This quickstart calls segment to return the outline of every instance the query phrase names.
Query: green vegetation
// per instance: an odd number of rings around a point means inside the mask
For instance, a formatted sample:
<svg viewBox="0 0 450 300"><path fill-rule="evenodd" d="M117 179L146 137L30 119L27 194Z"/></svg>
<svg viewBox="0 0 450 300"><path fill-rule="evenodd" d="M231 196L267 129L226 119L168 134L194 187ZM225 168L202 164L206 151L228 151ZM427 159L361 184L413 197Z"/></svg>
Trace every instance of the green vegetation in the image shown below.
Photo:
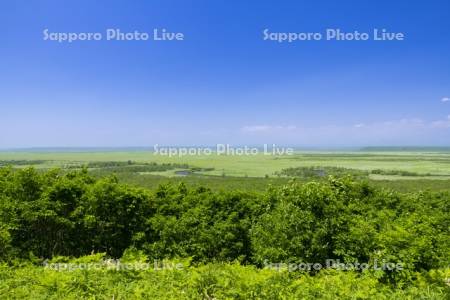
<svg viewBox="0 0 450 300"><path fill-rule="evenodd" d="M183 182L189 187L206 186L216 191L221 190L264 191L268 185L280 186L287 183L290 177L295 177L299 181L305 182L312 179L319 180L330 175L342 176L349 173L358 178L365 178L367 174L372 185L381 186L404 192L414 192L428 189L438 191L450 190L450 153L444 149L424 149L408 148L408 152L390 148L384 148L379 151L330 152L321 151L307 152L297 152L291 156L273 156L269 155L241 156L210 155L171 157L154 154L144 150L124 152L113 151L103 152L44 152L0 152L0 159L3 165L10 165L21 168L32 165L39 170L47 170L57 167L67 170L84 166L95 176L101 178L114 172L121 182L154 190L161 184L176 184ZM303 174L295 174L296 170ZM324 170L322 172L308 170ZM325 176L316 176L325 173Z"/></svg>
<svg viewBox="0 0 450 300"><path fill-rule="evenodd" d="M439 175L443 179L450 179L450 152L403 152L399 151L387 152L365 152L361 151L349 152L297 152L293 155L277 156L259 154L255 155L234 156L218 155L179 156L170 157L142 151L134 151L132 152L0 152L0 160L45 160L43 164L36 165L36 168L47 168L59 167L69 164L86 164L90 162L109 162L114 161L121 162L152 163L163 164L167 163L178 164L183 164L204 169L200 174L207 175L238 177L270 177L284 169L300 167L336 167L366 171L379 169L384 170L401 170L421 174ZM164 175L174 175L174 170ZM402 179L408 176L399 176L395 179Z"/></svg>
<svg viewBox="0 0 450 300"><path fill-rule="evenodd" d="M162 172L170 170L189 169L189 166L186 164L166 163L158 164L153 162L151 163L136 163L131 161L125 162L90 162L86 165L79 165L75 167L73 165L72 168L80 168L85 167L89 169L97 170L103 173L114 173L118 172L131 173L141 173L146 172L150 173L155 172Z"/></svg>
<svg viewBox="0 0 450 300"><path fill-rule="evenodd" d="M290 179L286 178L271 177L267 178L247 177L212 176L198 175L194 173L187 176L176 176L156 175L153 173L140 174L134 173L116 172L115 174L120 181L134 186L155 189L162 185L177 185L183 183L188 187L194 189L200 187L206 187L214 191L229 190L252 191L263 192L271 185L276 186L280 186L287 183ZM107 175L104 171L100 173L95 171L90 174L100 177Z"/></svg>
<svg viewBox="0 0 450 300"><path fill-rule="evenodd" d="M389 170L375 169L370 172L371 174L388 175L410 176L431 176L431 174L429 173L425 174L421 174L414 172L402 170Z"/></svg>
<svg viewBox="0 0 450 300"><path fill-rule="evenodd" d="M311 167L300 167L283 169L275 175L282 176L295 177L299 178L308 179L315 178L313 179L321 178L329 176L333 176L340 177L350 175L360 178L368 178L369 172L355 169L350 169L339 167Z"/></svg>
<svg viewBox="0 0 450 300"><path fill-rule="evenodd" d="M8 165L17 166L26 166L43 164L47 161L44 160L0 160L0 166L10 166Z"/></svg>
<svg viewBox="0 0 450 300"><path fill-rule="evenodd" d="M152 190L121 184L115 176L98 177L90 175L87 169L38 171L32 168L10 168L0 168L0 295L6 299L93 298L110 299L151 298L194 299L236 299L360 298L444 299L449 297L450 229L450 193L427 191L406 194L372 186L366 181L355 180L349 177L337 178L331 177L307 183L292 181L282 185L269 187L265 192L227 190L215 191L203 186L189 187L183 183L161 185ZM55 270L41 265L51 263L94 263L109 257L132 263L151 263L155 260L170 262L183 262L184 269L111 270L106 268L91 270ZM346 264L367 263L367 268L343 270L336 267L324 268L330 259ZM323 268L290 269L291 264L318 263ZM400 264L401 268L375 268L377 262Z"/></svg>
<svg viewBox="0 0 450 300"><path fill-rule="evenodd" d="M6 265L0 266L0 294L3 299L114 299L120 300L131 299L270 299L434 299L448 299L448 289L441 284L446 275L442 272L436 271L419 274L414 284L398 289L380 283L376 274L360 274L351 271L347 272L327 270L314 275L281 272L234 264L214 263L210 264L188 267L181 270L172 270L118 271L105 269L64 271L56 271L33 265L25 265L20 268L12 269ZM90 261L92 257L84 257L77 260Z"/></svg>
<svg viewBox="0 0 450 300"><path fill-rule="evenodd" d="M367 152L298 152L292 156L203 156L165 157L146 152L104 152L14 153L0 152L0 294L2 299L254 299L444 299L449 298L450 259L450 153L443 151L368 149ZM347 264L368 263L368 268L343 270L326 264L329 259ZM47 267L56 264L69 265L90 264L102 266L94 269L54 269ZM145 269L117 269L109 263L111 258L119 258L122 264L151 266ZM381 262L401 263L402 268L393 270L374 268ZM297 268L305 263L319 263L323 268ZM165 267L181 261L183 269L160 267L161 261ZM158 261L158 268L154 269L154 261Z"/></svg>
<svg viewBox="0 0 450 300"><path fill-rule="evenodd" d="M178 168L186 168L190 167L186 164L173 164L167 163L168 164L147 163L138 163L130 160L125 162L117 161L102 161L90 162L85 166L88 168L115 168L135 166L143 166L148 167L150 172L153 171L161 171L173 169ZM82 167L83 165L78 166Z"/></svg>

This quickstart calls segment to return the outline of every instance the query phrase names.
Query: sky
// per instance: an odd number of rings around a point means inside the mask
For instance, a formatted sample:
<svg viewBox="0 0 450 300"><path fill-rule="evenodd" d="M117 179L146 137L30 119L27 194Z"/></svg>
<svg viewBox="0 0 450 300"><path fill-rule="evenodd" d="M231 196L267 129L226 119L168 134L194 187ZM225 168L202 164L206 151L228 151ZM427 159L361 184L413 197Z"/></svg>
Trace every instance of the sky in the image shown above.
<svg viewBox="0 0 450 300"><path fill-rule="evenodd" d="M419 1L237 1L213 0L172 1L154 0L128 1L43 1L6 0L1 2L0 17L0 148L49 147L113 147L167 145L212 145L216 144L249 145L271 144L312 147L409 146L450 146L450 2L445 0ZM271 33L325 33L327 29L338 29L345 33L366 32L370 34L369 41L323 40L281 42L264 39L264 29ZM44 29L49 33L102 33L102 40L62 42L45 38ZM149 32L149 40L106 40L106 29L117 29L123 32ZM371 38L374 29L404 34L404 40L376 41ZM153 29L183 34L183 41L153 41Z"/></svg>

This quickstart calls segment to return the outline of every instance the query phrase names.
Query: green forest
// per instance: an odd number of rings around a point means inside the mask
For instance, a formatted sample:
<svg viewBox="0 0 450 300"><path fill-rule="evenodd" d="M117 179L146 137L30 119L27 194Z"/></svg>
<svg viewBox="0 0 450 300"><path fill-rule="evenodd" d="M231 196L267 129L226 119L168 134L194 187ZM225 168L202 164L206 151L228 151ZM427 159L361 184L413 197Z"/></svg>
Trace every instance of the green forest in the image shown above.
<svg viewBox="0 0 450 300"><path fill-rule="evenodd" d="M182 182L161 184L151 189L121 183L115 175L93 176L87 168L68 170L55 169L40 171L30 167L21 168L1 167L0 175L0 299L81 299L303 299L445 299L450 297L450 191L399 192L385 187L376 186L361 176L339 176L341 169L331 169L335 173L319 180L299 181L292 179L283 184L269 186L263 191L244 191L236 189L214 190L204 186L190 186Z"/></svg>

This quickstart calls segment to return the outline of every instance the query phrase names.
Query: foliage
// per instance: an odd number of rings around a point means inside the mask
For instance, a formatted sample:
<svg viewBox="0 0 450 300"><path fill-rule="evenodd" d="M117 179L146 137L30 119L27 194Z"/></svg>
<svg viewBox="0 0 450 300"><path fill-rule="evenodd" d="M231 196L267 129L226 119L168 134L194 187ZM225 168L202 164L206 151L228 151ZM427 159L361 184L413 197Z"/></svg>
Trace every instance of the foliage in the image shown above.
<svg viewBox="0 0 450 300"><path fill-rule="evenodd" d="M327 167L311 166L309 167L292 167L284 169L279 172L276 172L276 175L281 176L285 176L311 179L316 178L321 178L330 176L341 177L351 175L358 178L368 178L369 172L356 169L351 169L339 167Z"/></svg>
<svg viewBox="0 0 450 300"><path fill-rule="evenodd" d="M101 268L89 271L77 269L72 271L54 270L40 266L28 265L12 269L6 265L0 265L0 293L3 299L412 299L448 299L450 292L443 281L450 272L429 272L418 275L418 279L414 284L400 290L380 283L375 275L369 273L343 272L327 270L314 275L289 273L233 264L214 264L187 267L180 270L156 270L152 268L136 271ZM92 261L88 256L84 261Z"/></svg>
<svg viewBox="0 0 450 300"><path fill-rule="evenodd" d="M306 183L293 181L283 186L272 186L264 193L243 192L234 190L214 191L204 187L189 188L184 183L161 185L152 191L119 183L115 176L97 178L90 175L86 169L64 172L57 170L38 172L32 168L17 169L0 167L0 258L5 264L0 273L3 282L0 286L0 294L23 293L18 284L26 269L30 274L30 291L56 298L62 290L68 289L74 298L92 295L94 291L111 298L112 294L118 297L144 297L153 294L164 299L164 293L147 284L140 289L137 284L143 280L151 282L162 280L178 291L174 295L195 298L273 298L350 297L355 292L358 298L379 297L426 297L426 292L418 287L424 284L437 285L427 292L435 298L446 293L441 274L450 265L450 194L446 192L421 192L405 194L375 187L364 181L357 181L350 177L334 178ZM71 257L82 257L91 253L103 253L101 257L118 258L123 257L127 260L189 260L192 264L187 272L159 273L130 271L124 275L89 271L55 275L48 270L41 270L34 265L47 259L67 260ZM370 264L371 269L343 271L334 268L311 269L295 272L275 272L271 270L259 270L271 263L319 263L325 266L330 259L347 264L361 262ZM398 270L372 268L376 262L402 263L402 268ZM124 294L107 286L126 285ZM5 265L17 266L9 272ZM70 286L75 281L81 285ZM49 285L42 280L49 280Z"/></svg>
<svg viewBox="0 0 450 300"><path fill-rule="evenodd" d="M371 170L371 174L386 175L390 175L409 176L431 176L431 174L429 173L421 174L414 172L403 170L389 170L377 169L373 169L375 170Z"/></svg>

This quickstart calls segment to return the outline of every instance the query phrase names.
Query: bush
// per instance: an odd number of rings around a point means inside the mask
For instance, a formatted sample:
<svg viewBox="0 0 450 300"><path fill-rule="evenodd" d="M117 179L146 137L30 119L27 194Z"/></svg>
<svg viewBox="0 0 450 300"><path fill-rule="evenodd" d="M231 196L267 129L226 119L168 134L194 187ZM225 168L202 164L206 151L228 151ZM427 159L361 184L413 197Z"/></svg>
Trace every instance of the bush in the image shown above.
<svg viewBox="0 0 450 300"><path fill-rule="evenodd" d="M189 259L194 264L236 262L261 268L269 263L319 263L325 266L330 259L347 264L384 262L402 263L403 270L354 270L346 280L359 280L368 274L367 284L376 287L380 284L405 288L416 284L423 274L444 270L450 263L450 196L448 192L442 193L423 192L410 194L403 194L372 187L365 183L346 177L338 179L330 177L325 180L303 184L292 182L282 187L271 187L264 194L233 191L214 192L204 187L189 189L184 185L163 185L152 191L120 184L115 176L96 179L84 169L67 173L56 170L38 172L32 168L20 169L0 168L0 259L12 263L18 259L34 262L61 256L77 257L93 253L104 253L107 257L120 258L127 249L126 257L140 257L144 259ZM204 267L198 280L195 295L233 297L225 292L226 286L221 275ZM311 269L305 272L313 280L322 280L318 274L329 274L322 270ZM263 294L254 294L276 297L272 291L265 290ZM254 296L243 292L245 287L240 287L237 295ZM336 280L348 276L333 272ZM270 278L276 286L278 280L278 275ZM298 295L303 298L301 291L288 291ZM214 290L215 284L223 285L218 291ZM370 295L373 291L366 290L363 295Z"/></svg>

